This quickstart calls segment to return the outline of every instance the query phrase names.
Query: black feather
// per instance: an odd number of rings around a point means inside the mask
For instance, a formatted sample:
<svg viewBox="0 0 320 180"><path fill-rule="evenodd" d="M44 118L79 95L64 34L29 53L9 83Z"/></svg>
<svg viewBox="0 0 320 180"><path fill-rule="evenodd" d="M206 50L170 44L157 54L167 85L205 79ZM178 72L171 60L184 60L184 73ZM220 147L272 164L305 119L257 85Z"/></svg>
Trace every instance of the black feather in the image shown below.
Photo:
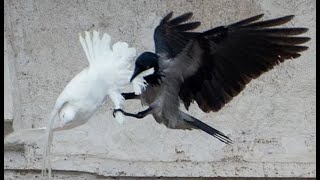
<svg viewBox="0 0 320 180"><path fill-rule="evenodd" d="M184 121L196 127L209 134L218 139L222 142L226 143L227 144L232 144L232 140L224 134L216 129L210 126L195 118L191 116L189 117L192 117L193 121L190 121L186 120Z"/></svg>
<svg viewBox="0 0 320 180"><path fill-rule="evenodd" d="M271 27L281 25L286 23L293 19L294 15L291 15L287 16L279 18L269 20L265 21L258 22L243 26L245 28L258 28Z"/></svg>
<svg viewBox="0 0 320 180"><path fill-rule="evenodd" d="M281 34L282 36L297 35L302 34L308 31L308 28L274 28L270 29L239 29L238 32L244 32L248 34L259 35L276 35L280 36Z"/></svg>
<svg viewBox="0 0 320 180"><path fill-rule="evenodd" d="M170 12L161 20L160 24L162 24L167 23L172 16L173 14L172 10L171 12Z"/></svg>
<svg viewBox="0 0 320 180"><path fill-rule="evenodd" d="M254 16L240 21L229 25L226 27L235 27L242 26L247 24L258 20L262 17L263 17L264 14L259 14L261 15Z"/></svg>
<svg viewBox="0 0 320 180"><path fill-rule="evenodd" d="M187 12L189 13L186 13L171 20L168 22L172 25L177 25L188 20L192 17L193 13L191 12Z"/></svg>
<svg viewBox="0 0 320 180"><path fill-rule="evenodd" d="M175 28L179 31L187 31L195 29L201 25L201 23L199 22L190 22L192 23L188 23L175 26L173 27Z"/></svg>

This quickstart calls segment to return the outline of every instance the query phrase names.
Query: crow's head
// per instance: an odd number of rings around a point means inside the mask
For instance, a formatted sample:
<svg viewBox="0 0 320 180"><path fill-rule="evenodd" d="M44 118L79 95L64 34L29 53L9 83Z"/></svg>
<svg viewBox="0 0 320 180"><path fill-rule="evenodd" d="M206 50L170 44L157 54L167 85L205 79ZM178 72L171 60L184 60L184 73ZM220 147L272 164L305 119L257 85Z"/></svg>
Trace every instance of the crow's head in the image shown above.
<svg viewBox="0 0 320 180"><path fill-rule="evenodd" d="M130 80L131 83L133 79L141 73L149 69L154 68L154 73L157 73L159 68L159 66L158 62L159 56L153 53L149 52L144 52L138 57L135 63L135 67L134 72Z"/></svg>

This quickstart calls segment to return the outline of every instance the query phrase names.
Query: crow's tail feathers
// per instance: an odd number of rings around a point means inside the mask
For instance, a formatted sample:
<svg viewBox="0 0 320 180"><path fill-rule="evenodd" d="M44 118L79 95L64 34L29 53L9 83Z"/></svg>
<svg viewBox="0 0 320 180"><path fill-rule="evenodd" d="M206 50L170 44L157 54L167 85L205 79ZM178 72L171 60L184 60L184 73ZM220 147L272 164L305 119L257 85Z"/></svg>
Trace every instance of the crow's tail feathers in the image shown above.
<svg viewBox="0 0 320 180"><path fill-rule="evenodd" d="M226 143L227 144L232 144L232 140L224 134L216 129L206 124L192 116L188 115L188 118L184 118L184 121L193 126L211 135L216 138L222 142ZM188 114L183 113L186 115Z"/></svg>

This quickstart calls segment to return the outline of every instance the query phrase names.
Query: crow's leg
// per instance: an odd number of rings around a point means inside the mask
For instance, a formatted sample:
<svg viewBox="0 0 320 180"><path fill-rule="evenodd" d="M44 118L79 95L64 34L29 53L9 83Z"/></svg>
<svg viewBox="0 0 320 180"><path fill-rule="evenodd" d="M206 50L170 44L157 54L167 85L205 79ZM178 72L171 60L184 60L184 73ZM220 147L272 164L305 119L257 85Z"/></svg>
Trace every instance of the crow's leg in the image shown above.
<svg viewBox="0 0 320 180"><path fill-rule="evenodd" d="M121 112L126 116L134 117L139 119L143 118L149 114L150 114L153 109L154 108L149 107L149 108L143 111L139 112L136 114L126 112L121 109L114 109L113 114L114 118L115 117L115 113L119 111Z"/></svg>
<svg viewBox="0 0 320 180"><path fill-rule="evenodd" d="M121 93L121 94L124 98L125 100L134 99L139 99L140 97L140 95L137 95L133 92L129 92L131 93Z"/></svg>

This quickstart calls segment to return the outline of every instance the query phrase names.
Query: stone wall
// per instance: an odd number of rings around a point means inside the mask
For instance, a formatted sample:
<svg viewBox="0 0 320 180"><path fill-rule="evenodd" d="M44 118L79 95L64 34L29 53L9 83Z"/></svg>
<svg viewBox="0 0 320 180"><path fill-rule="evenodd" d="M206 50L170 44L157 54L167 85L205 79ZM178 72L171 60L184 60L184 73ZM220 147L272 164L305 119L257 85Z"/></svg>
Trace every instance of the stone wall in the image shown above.
<svg viewBox="0 0 320 180"><path fill-rule="evenodd" d="M189 113L227 134L235 142L230 147L198 130L191 131L171 130L162 125L157 124L151 116L138 121L129 117L123 125L119 125L112 116L113 105L109 100L88 123L72 130L56 133L53 144L52 157L54 173L58 179L88 179L105 178L113 176L128 177L211 177L315 177L316 147L316 49L316 0L285 0L281 1L259 0L156 0L152 1L140 0L95 0L91 1L83 0L5 0L5 43L5 107L4 112L5 134L28 128L38 128L46 125L47 119L57 97L69 81L88 64L78 38L78 33L93 29L109 33L114 41L122 40L137 48L138 53L154 50L153 39L153 30L163 16L171 10L178 14L190 11L194 12L194 18L203 22L200 30L230 23L261 13L265 14L264 19L291 14L297 15L287 26L291 27L298 26L309 27L308 36L313 39L306 44L311 48L298 59L284 63L250 83L244 91L218 112L205 114L194 104L190 109ZM38 140L33 143L27 143L22 136L18 144L5 143L4 166L6 179L36 179L40 175L42 146ZM144 109L139 102L127 101L125 107L127 111L136 111Z"/></svg>

